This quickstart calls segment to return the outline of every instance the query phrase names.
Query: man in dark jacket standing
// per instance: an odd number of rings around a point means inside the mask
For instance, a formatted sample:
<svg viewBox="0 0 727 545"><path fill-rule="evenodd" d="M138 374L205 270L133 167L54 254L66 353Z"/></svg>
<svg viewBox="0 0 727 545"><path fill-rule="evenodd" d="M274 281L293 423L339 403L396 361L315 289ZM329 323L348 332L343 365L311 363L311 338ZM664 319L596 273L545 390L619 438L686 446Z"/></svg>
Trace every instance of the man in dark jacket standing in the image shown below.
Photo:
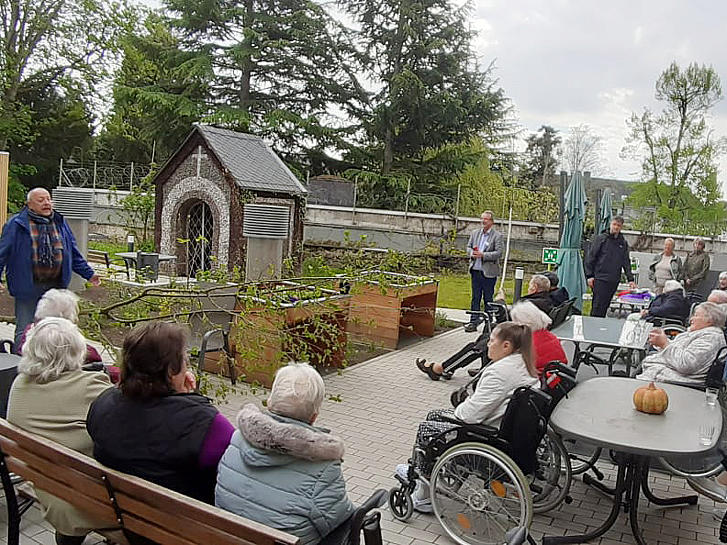
<svg viewBox="0 0 727 545"><path fill-rule="evenodd" d="M622 217L616 215L611 221L609 232L604 232L596 236L593 241L587 258L585 262L585 271L587 282L593 293L591 316L600 317L605 317L611 301L620 281L622 269L625 274L632 289L636 287L630 265L630 259L628 243L621 233L624 221Z"/></svg>
<svg viewBox="0 0 727 545"><path fill-rule="evenodd" d="M68 288L73 271L97 286L101 281L78 250L74 236L66 221L59 213L54 211L50 193L42 188L34 188L28 194L26 208L9 220L3 229L0 239L0 276L5 271L9 292L15 299L15 315L16 319L15 346L19 346L19 340L27 325L33 321L36 307L39 300L46 291L53 288Z"/></svg>

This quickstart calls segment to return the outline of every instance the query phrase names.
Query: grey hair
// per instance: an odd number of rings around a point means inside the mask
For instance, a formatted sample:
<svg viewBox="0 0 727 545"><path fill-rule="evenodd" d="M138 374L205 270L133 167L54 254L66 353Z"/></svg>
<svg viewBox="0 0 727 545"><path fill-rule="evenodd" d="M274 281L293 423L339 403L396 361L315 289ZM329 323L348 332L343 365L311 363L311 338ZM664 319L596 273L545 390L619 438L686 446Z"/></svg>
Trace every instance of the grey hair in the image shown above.
<svg viewBox="0 0 727 545"><path fill-rule="evenodd" d="M694 240L694 244L698 244L702 246L703 249L706 245L704 239L700 237L698 237Z"/></svg>
<svg viewBox="0 0 727 545"><path fill-rule="evenodd" d="M666 293L678 290L681 290L682 294L684 294L684 290L681 284L677 281L672 279L673 280L667 280L664 285L663 292Z"/></svg>
<svg viewBox="0 0 727 545"><path fill-rule="evenodd" d="M533 331L537 331L547 329L552 322L551 318L530 301L521 301L514 305L510 313L512 321L523 325L527 325Z"/></svg>
<svg viewBox="0 0 727 545"><path fill-rule="evenodd" d="M723 304L727 303L727 292L722 290L716 289L711 291L708 297L708 302L719 304Z"/></svg>
<svg viewBox="0 0 727 545"><path fill-rule="evenodd" d="M37 305L34 317L36 322L49 317L59 317L64 318L74 323L78 322L78 303L79 297L71 291L66 289L49 289L42 297Z"/></svg>
<svg viewBox="0 0 727 545"><path fill-rule="evenodd" d="M727 278L727 271L724 271L719 274L719 279L721 280Z"/></svg>
<svg viewBox="0 0 727 545"><path fill-rule="evenodd" d="M665 247L667 242L671 242L672 246L675 246L675 240L673 238L669 237L664 240L664 243Z"/></svg>
<svg viewBox="0 0 727 545"><path fill-rule="evenodd" d="M64 318L52 317L39 321L29 330L26 341L23 347L23 354L18 366L18 372L27 375L38 383L47 383L56 380L65 372L80 370L85 359L87 350L85 340L76 325Z"/></svg>
<svg viewBox="0 0 727 545"><path fill-rule="evenodd" d="M291 363L277 371L266 407L273 413L298 420L303 422L310 423L319 411L325 395L325 385L319 373L312 367L306 363Z"/></svg>
<svg viewBox="0 0 727 545"><path fill-rule="evenodd" d="M50 193L46 188L40 187L36 187L28 191L28 192L26 196L26 204L29 202L31 198L34 193L41 190L44 191L48 192L50 196Z"/></svg>
<svg viewBox="0 0 727 545"><path fill-rule="evenodd" d="M531 285L537 288L538 292L546 292L550 290L551 284L549 279L545 275L536 274L531 277L530 282Z"/></svg>
<svg viewBox="0 0 727 545"><path fill-rule="evenodd" d="M695 310L695 314L698 310L702 310L706 318L712 325L721 329L724 328L726 317L727 317L723 305L721 304L710 302L703 302L698 305Z"/></svg>
<svg viewBox="0 0 727 545"><path fill-rule="evenodd" d="M486 210L484 211L483 211L480 217L482 218L482 216L487 215L489 215L490 219L494 222L495 221L495 217L494 213L490 210Z"/></svg>

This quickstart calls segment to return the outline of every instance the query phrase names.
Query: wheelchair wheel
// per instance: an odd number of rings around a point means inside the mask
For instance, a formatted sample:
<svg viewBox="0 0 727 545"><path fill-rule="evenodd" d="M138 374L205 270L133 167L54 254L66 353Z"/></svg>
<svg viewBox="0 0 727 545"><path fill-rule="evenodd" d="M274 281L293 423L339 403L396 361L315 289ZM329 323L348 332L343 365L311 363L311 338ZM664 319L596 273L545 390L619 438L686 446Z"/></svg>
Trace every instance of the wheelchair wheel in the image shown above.
<svg viewBox="0 0 727 545"><path fill-rule="evenodd" d="M431 499L435 515L446 532L459 545L500 545L505 542L505 535L509 529L521 526L529 527L533 512L531 493L524 475L515 462L503 452L489 445L478 443L464 443L446 451L435 464L430 481Z"/></svg>
<svg viewBox="0 0 727 545"><path fill-rule="evenodd" d="M530 486L533 497L533 513L542 513L557 507L564 499L569 503L568 496L572 479L572 472L568 453L558 435L549 430L538 447L537 453L538 461L538 468L534 475L534 479Z"/></svg>
<svg viewBox="0 0 727 545"><path fill-rule="evenodd" d="M408 521L411 517L414 510L412 497L407 491L401 487L394 487L389 492L389 506L393 516L398 520L404 522Z"/></svg>
<svg viewBox="0 0 727 545"><path fill-rule="evenodd" d="M570 441L565 442L569 460L571 467L572 475L577 475L585 472L594 467L601 455L602 449L598 447L594 447L580 442Z"/></svg>

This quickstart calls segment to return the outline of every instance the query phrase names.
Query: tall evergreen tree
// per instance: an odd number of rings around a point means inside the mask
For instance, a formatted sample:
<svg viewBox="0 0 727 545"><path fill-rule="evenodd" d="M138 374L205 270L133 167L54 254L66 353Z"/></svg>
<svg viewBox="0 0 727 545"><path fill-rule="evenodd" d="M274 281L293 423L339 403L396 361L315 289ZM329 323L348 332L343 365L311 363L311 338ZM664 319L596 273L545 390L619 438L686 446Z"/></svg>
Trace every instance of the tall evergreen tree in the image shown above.
<svg viewBox="0 0 727 545"><path fill-rule="evenodd" d="M464 142L477 135L485 136L490 144L502 133L509 108L507 100L491 75L492 66L484 70L479 67L472 50L473 33L466 25L470 7L454 8L448 0L341 0L340 5L353 17L360 28L360 48L371 77L381 85L372 102L373 107L361 117L382 174L388 175L400 160L419 156L427 148L437 148L447 144Z"/></svg>
<svg viewBox="0 0 727 545"><path fill-rule="evenodd" d="M557 130L544 124L537 132L533 133L526 138L526 147L523 164L521 168L521 181L531 190L547 184L555 180L555 174L558 163L557 157L561 140Z"/></svg>
<svg viewBox="0 0 727 545"><path fill-rule="evenodd" d="M346 136L355 130L345 124L345 114L358 109L366 94L356 81L353 49L349 46L346 31L331 18L321 6L310 0L244 0L237 2L222 0L165 0L172 15L172 23L180 34L184 49L205 60L214 72L209 99L210 114L206 120L229 127L268 137L289 162L302 169L323 170L331 160L329 152L347 147Z"/></svg>

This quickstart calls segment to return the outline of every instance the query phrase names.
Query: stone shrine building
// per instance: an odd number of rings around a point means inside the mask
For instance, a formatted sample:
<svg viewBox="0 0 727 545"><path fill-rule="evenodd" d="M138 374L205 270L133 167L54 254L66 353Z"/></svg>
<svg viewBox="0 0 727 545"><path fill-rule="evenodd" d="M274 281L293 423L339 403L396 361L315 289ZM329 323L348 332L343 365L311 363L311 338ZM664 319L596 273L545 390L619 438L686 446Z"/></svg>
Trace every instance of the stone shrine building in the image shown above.
<svg viewBox="0 0 727 545"><path fill-rule="evenodd" d="M177 274L193 276L198 272L220 267L230 270L236 265L245 271L247 281L279 276L283 259L298 256L302 242L306 189L269 146L258 136L198 124L156 175L155 242L161 253L176 255Z"/></svg>

